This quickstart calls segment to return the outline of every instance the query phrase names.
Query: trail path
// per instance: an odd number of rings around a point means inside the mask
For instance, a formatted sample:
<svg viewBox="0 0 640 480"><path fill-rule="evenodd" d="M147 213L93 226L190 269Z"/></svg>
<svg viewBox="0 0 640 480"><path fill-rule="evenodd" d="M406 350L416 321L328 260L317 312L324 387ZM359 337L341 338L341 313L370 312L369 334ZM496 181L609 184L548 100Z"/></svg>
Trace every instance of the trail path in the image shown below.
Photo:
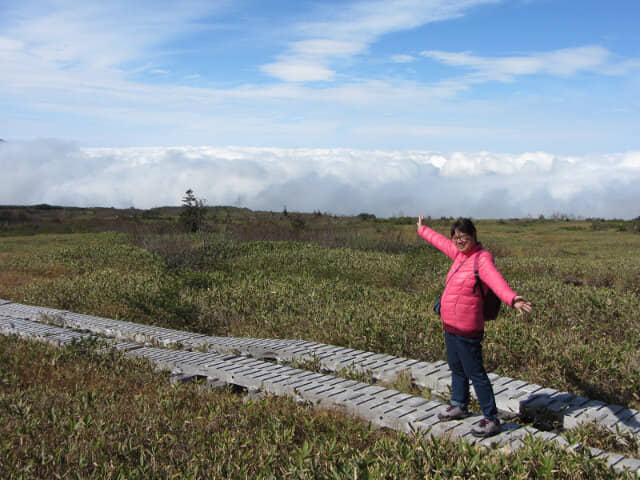
<svg viewBox="0 0 640 480"><path fill-rule="evenodd" d="M335 376L287 366L293 362L312 362L325 372L339 373L346 370L370 375L375 380L393 382L400 375L408 375L416 385L429 388L432 392L446 394L450 385L450 374L446 362L427 362L299 340L265 339L218 337L15 303L0 299L0 334L27 337L61 346L97 335L128 356L145 357L161 368L168 368L176 381L201 376L213 384L222 383L237 385L251 390L291 396L320 406L339 407L376 425L406 432L419 431L437 437L463 438L471 443L489 447L504 447L511 450L519 448L524 437L531 435L573 450L581 445L571 445L560 435L507 421L503 423L503 433L487 439L477 439L471 435L471 429L483 418L477 414L460 421L440 422L436 416L445 406L442 402L409 395L398 391ZM586 422L595 422L610 429L640 436L640 415L638 411L597 401L514 379L490 374L501 417L509 419L524 413L530 416L542 415L555 419L567 430ZM640 477L640 459L590 448L591 456L601 458L617 471L630 470Z"/></svg>

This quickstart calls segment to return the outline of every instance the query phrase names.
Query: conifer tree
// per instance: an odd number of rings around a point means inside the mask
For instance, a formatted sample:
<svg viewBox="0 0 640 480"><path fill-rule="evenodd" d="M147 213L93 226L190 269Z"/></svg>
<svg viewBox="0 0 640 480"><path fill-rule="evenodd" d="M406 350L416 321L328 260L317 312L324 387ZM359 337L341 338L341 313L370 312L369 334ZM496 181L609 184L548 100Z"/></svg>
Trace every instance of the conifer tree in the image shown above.
<svg viewBox="0 0 640 480"><path fill-rule="evenodd" d="M180 213L180 220L186 227L187 231L196 232L202 228L205 211L205 201L196 197L192 189L188 189L185 193L185 195L182 200L182 209Z"/></svg>

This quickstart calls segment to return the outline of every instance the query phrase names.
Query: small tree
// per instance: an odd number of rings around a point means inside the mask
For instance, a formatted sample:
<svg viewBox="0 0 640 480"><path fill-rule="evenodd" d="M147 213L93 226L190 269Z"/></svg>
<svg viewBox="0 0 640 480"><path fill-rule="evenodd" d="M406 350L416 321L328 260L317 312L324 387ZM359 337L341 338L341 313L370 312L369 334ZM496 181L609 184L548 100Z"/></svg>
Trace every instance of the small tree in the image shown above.
<svg viewBox="0 0 640 480"><path fill-rule="evenodd" d="M205 211L205 201L196 197L192 189L188 189L185 193L185 195L182 200L182 209L180 213L180 220L185 226L188 231L193 232L199 231L202 227Z"/></svg>

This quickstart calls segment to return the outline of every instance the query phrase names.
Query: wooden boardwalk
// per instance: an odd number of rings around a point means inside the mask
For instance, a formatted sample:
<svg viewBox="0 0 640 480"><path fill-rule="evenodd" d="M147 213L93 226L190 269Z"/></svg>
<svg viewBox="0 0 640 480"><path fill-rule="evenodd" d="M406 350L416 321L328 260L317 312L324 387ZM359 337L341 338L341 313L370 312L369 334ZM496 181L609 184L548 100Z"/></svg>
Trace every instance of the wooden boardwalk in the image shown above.
<svg viewBox="0 0 640 480"><path fill-rule="evenodd" d="M48 308L18 304L0 299L0 334L20 336L62 345L92 337L100 337L128 356L147 358L161 368L168 368L176 378L204 377L213 383L222 382L278 395L286 395L321 406L341 408L377 426L408 432L419 432L438 437L462 438L471 443L491 447L519 448L525 436L532 436L556 443L566 448L576 448L559 435L506 421L500 434L487 439L477 439L471 435L471 428L483 418L476 414L459 421L441 422L436 415L446 406L441 402L413 396L393 390L324 373L319 373L289 366L293 363L313 362L323 372L334 373L346 370L369 375L376 380L392 382L400 375L408 375L416 385L430 388L433 392L447 394L450 384L450 373L445 362L427 362L299 340L265 339L218 337L80 314ZM551 416L568 430L584 422L596 422L610 429L640 436L640 415L638 411L597 401L514 379L490 374L500 415L507 419L519 414ZM640 477L640 460L591 448L592 456L601 458L617 471L630 470Z"/></svg>

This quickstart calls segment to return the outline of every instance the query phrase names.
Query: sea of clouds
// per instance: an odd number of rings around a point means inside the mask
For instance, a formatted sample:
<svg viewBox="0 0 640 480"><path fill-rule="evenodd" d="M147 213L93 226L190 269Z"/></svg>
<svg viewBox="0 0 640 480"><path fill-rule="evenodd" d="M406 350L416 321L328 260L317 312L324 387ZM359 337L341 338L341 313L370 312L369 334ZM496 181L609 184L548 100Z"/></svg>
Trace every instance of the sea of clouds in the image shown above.
<svg viewBox="0 0 640 480"><path fill-rule="evenodd" d="M469 216L475 218L502 218L562 214L579 217L632 218L640 216L640 151L572 157L539 152L513 154L484 152L440 152L417 150L304 149L196 146L121 148L82 148L60 140L41 139L30 141L11 141L0 143L0 170L2 174L1 205L48 204L70 206L103 206L147 208L180 204L186 190L190 188L209 205L230 205L258 210L312 212L353 215L370 213L380 217L429 215L433 217L448 216Z"/></svg>

